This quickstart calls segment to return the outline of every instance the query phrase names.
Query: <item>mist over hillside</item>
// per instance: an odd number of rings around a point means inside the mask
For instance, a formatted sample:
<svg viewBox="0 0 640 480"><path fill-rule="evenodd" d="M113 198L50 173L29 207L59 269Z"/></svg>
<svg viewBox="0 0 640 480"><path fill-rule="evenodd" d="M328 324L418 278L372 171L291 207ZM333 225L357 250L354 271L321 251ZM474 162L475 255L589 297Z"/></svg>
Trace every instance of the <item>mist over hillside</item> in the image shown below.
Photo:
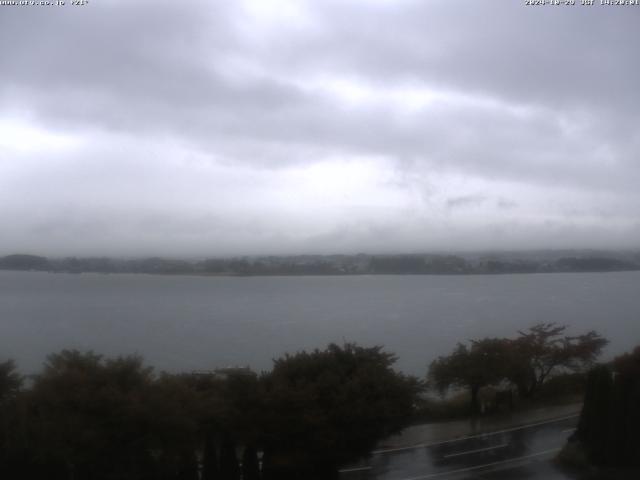
<svg viewBox="0 0 640 480"><path fill-rule="evenodd" d="M11 270L28 270L73 273L91 272L108 273L185 274L212 275L347 275L370 274L496 274L521 273L594 272L640 270L640 253L631 251L610 252L604 251L564 250L557 251L501 252L480 252L469 254L452 254L342 255L250 256L221 258L183 259L153 257L128 259L104 257L76 257L54 258L25 254L16 254L0 257L0 269Z"/></svg>

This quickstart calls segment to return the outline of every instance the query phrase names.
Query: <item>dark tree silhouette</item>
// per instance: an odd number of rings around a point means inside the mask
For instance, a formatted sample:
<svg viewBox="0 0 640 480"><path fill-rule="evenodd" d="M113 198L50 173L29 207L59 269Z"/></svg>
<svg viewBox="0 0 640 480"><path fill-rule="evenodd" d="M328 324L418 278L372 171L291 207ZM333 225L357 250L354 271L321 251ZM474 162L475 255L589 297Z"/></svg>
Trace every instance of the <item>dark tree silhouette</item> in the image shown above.
<svg viewBox="0 0 640 480"><path fill-rule="evenodd" d="M220 478L219 471L217 450L216 449L215 436L211 433L206 433L204 439L202 466L202 480L216 480Z"/></svg>
<svg viewBox="0 0 640 480"><path fill-rule="evenodd" d="M511 355L508 363L510 367L508 378L517 386L520 396L527 398L534 396L542 385L554 372L562 370L569 371L583 371L592 364L599 355L608 342L595 331L590 331L585 334L577 336L570 336L564 335L567 327L553 323L540 323L523 332L519 332L520 337L513 341Z"/></svg>
<svg viewBox="0 0 640 480"><path fill-rule="evenodd" d="M235 444L231 439L227 437L222 442L220 454L220 478L224 480L239 480L240 476L240 470L236 453Z"/></svg>
<svg viewBox="0 0 640 480"><path fill-rule="evenodd" d="M613 365L607 366L601 365L592 369L589 373L583 408L577 430L573 440L580 442L586 453L589 460L595 465L616 467L640 467L640 441L638 434L640 427L640 347L636 347L632 353L623 355L614 360Z"/></svg>
<svg viewBox="0 0 640 480"><path fill-rule="evenodd" d="M0 404L6 400L15 396L21 388L23 381L22 376L18 374L14 360L7 360L7 361L0 363Z"/></svg>
<svg viewBox="0 0 640 480"><path fill-rule="evenodd" d="M65 471L65 478L105 478L123 471L141 473L149 463L148 452L140 438L145 438L144 427L137 412L142 411L138 393L147 386L151 378L151 371L143 367L140 357L128 357L105 361L98 355L73 351L65 351L49 357L43 374L38 377L25 400L29 404L30 443L39 463L55 471Z"/></svg>
<svg viewBox="0 0 640 480"><path fill-rule="evenodd" d="M378 440L400 429L413 412L413 406L420 388L418 380L397 373L391 368L396 356L383 351L381 347L365 348L352 344L339 345L331 344L326 349L288 355L276 360L272 372L264 378L266 400L264 436L265 453L264 462L265 477L270 478L333 478L337 473L337 466L369 451Z"/></svg>
<svg viewBox="0 0 640 480"><path fill-rule="evenodd" d="M260 480L259 464L256 447L251 446L247 446L243 452L242 469L242 476L243 480Z"/></svg>
<svg viewBox="0 0 640 480"><path fill-rule="evenodd" d="M507 339L489 338L471 342L470 348L460 342L449 356L442 356L433 361L430 366L428 376L429 380L437 389L443 393L450 387L455 386L468 389L470 393L470 410L473 415L480 412L478 396L482 387L500 382L506 375L506 363L509 355L510 343Z"/></svg>

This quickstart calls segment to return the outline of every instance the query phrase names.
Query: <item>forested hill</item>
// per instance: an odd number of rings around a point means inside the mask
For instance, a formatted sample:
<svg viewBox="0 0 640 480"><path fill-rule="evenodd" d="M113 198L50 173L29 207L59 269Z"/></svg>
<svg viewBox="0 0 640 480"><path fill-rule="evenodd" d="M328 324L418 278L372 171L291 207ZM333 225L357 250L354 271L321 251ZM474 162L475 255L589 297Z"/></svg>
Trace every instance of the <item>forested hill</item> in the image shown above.
<svg viewBox="0 0 640 480"><path fill-rule="evenodd" d="M24 254L16 254L0 257L0 269L7 270L77 273L89 272L104 273L186 274L197 275L326 275L399 274L486 274L626 271L640 270L640 252L620 252L550 251L539 252L448 255L419 254L395 255L310 255L288 256L261 256L189 260L154 257L150 258L128 259L101 257L77 257L55 258Z"/></svg>

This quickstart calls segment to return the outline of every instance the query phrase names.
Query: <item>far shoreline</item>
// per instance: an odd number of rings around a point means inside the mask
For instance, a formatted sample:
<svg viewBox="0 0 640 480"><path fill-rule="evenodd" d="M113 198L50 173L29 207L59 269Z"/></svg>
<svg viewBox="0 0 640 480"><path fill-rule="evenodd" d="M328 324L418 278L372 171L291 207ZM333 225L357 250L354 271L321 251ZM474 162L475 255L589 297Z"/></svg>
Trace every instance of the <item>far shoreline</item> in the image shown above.
<svg viewBox="0 0 640 480"><path fill-rule="evenodd" d="M299 274L292 273L288 274L244 274L231 272L227 273L187 272L182 273L164 272L115 272L81 271L76 272L68 271L6 269L0 269L0 272L23 273L45 273L55 275L124 275L172 277L239 278L280 278L303 277L307 278L318 277L336 277L340 278L347 277L468 277L491 276L524 275L545 275L568 274L595 274L639 272L640 268L633 269L605 270L565 271L534 271L512 272L481 272L441 273L331 273L325 274L321 273L315 274L311 273Z"/></svg>

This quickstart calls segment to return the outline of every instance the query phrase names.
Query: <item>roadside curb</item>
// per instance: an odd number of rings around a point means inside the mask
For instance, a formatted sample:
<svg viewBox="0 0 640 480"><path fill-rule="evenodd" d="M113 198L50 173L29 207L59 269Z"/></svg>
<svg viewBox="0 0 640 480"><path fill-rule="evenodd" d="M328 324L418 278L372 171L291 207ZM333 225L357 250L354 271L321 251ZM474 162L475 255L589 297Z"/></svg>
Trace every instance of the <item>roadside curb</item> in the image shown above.
<svg viewBox="0 0 640 480"><path fill-rule="evenodd" d="M449 443L480 436L517 430L547 423L551 423L579 416L583 404L572 404L570 405L532 410L527 412L520 412L513 418L481 418L474 423L472 419L459 420L444 422L427 423L408 427L398 434L382 441L372 454L385 451L398 451Z"/></svg>

